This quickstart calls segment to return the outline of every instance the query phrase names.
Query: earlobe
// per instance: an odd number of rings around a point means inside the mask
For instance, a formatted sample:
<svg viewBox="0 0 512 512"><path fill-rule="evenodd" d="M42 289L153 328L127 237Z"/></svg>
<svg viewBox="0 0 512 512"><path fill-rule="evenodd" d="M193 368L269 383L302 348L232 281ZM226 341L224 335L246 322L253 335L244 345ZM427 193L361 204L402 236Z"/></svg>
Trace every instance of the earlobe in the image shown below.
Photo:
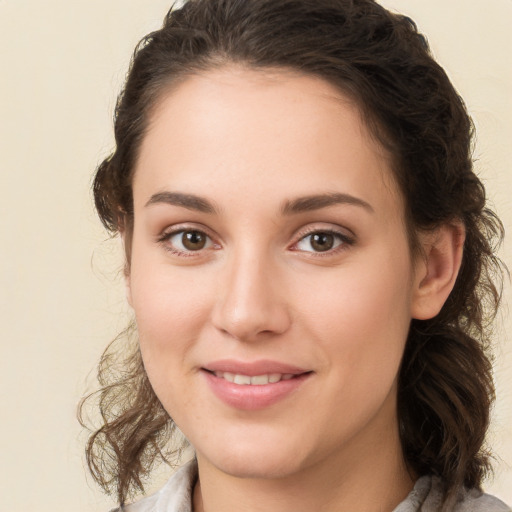
<svg viewBox="0 0 512 512"><path fill-rule="evenodd" d="M462 261L465 232L464 226L460 221L448 224L444 224L433 232L422 236L423 258L419 260L416 266L416 273L412 301L411 317L415 319L426 320L435 317L440 311L454 287Z"/></svg>
<svg viewBox="0 0 512 512"><path fill-rule="evenodd" d="M119 232L123 250L125 257L125 261L123 273L124 277L125 285L125 292L127 301L130 306L133 307L132 302L130 270L131 246L131 239L132 237L128 235L123 222L120 226Z"/></svg>
<svg viewBox="0 0 512 512"><path fill-rule="evenodd" d="M124 278L125 282L125 289L126 299L128 303L131 307L133 307L132 300L131 288L131 284L130 275L128 271L128 266L129 265L125 264Z"/></svg>

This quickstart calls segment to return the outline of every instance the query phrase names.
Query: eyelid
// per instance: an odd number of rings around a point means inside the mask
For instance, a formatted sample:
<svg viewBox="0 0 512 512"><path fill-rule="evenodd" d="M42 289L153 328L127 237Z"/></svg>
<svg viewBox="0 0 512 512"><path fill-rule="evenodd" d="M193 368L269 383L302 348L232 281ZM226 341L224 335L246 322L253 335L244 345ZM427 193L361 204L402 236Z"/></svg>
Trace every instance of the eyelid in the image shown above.
<svg viewBox="0 0 512 512"><path fill-rule="evenodd" d="M306 253L315 257L329 256L345 250L356 242L356 236L352 231L344 227L329 225L317 225L307 226L299 230L294 238L295 241L287 248L295 252ZM163 245L165 249L172 253L180 256L197 257L204 254L207 250L218 250L223 246L216 240L219 238L212 234L210 229L201 224L191 223L182 223L170 226L164 229L157 235L156 240L159 244ZM177 249L171 248L168 242L171 237L187 231L195 231L204 234L211 242L211 246L195 251L191 250L181 251ZM338 238L341 242L337 247L324 251L307 251L296 248L297 244L307 237L316 233L331 234Z"/></svg>
<svg viewBox="0 0 512 512"><path fill-rule="evenodd" d="M202 225L196 224L185 223L183 224L178 224L167 227L158 234L156 238L156 242L162 245L167 250L173 254L180 256L191 257L203 255L205 251L220 248L220 244L216 242L215 238L211 233L209 229ZM206 236L210 240L212 245L206 248L200 249L196 251L190 250L184 251L172 248L169 243L170 238L180 233L184 233L185 232L198 232Z"/></svg>
<svg viewBox="0 0 512 512"><path fill-rule="evenodd" d="M332 255L344 250L356 243L356 235L350 230L346 228L337 227L330 225L325 227L317 225L312 226L308 226L304 229L300 230L297 234L291 248L292 251L316 255L313 257L319 257ZM293 248L297 246L297 244L306 238L317 233L332 234L343 242L333 249L330 249L323 252L319 251L306 251Z"/></svg>

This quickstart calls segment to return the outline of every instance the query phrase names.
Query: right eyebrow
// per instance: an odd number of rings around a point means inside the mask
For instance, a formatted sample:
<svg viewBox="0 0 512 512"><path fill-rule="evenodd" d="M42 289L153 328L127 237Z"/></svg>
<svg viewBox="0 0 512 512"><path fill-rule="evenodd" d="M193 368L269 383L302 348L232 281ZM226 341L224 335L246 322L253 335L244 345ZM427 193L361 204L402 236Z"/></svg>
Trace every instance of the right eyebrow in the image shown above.
<svg viewBox="0 0 512 512"><path fill-rule="evenodd" d="M175 192L164 191L152 195L148 202L144 205L147 207L154 204L158 204L162 203L185 208L190 210L197 211L204 213L214 214L218 213L218 209L208 200L197 195Z"/></svg>

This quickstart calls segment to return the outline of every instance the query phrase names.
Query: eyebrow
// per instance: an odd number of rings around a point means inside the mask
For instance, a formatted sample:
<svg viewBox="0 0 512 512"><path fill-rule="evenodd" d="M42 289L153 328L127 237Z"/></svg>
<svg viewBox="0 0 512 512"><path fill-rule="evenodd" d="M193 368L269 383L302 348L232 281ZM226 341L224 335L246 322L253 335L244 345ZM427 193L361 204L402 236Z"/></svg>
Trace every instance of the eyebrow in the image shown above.
<svg viewBox="0 0 512 512"><path fill-rule="evenodd" d="M281 209L281 213L286 216L311 211L317 210L340 204L347 204L361 207L374 214L373 207L365 201L352 195L341 193L326 193L300 197L293 200L289 200L285 201ZM219 214L219 209L211 202L205 198L192 194L165 191L154 194L145 205L146 207L155 204L163 203L209 214Z"/></svg>
<svg viewBox="0 0 512 512"><path fill-rule="evenodd" d="M176 192L169 192L160 192L153 195L145 205L146 207L155 204L162 203L182 207L187 209L211 214L218 213L218 209L211 202L204 198L191 194Z"/></svg>
<svg viewBox="0 0 512 512"><path fill-rule="evenodd" d="M328 193L322 194L301 197L297 198L291 201L286 201L281 210L283 215L289 215L316 210L329 207L334 205L343 204L358 206L363 208L371 213L375 213L373 207L365 201L357 197L348 194L340 193Z"/></svg>

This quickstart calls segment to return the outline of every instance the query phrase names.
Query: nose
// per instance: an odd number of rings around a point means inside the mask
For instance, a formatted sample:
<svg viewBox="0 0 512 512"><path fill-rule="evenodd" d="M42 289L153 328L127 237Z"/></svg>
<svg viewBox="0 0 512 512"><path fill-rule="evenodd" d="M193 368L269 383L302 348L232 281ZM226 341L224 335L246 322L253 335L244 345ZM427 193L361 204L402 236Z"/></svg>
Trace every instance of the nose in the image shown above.
<svg viewBox="0 0 512 512"><path fill-rule="evenodd" d="M219 294L213 310L213 323L216 328L238 340L246 342L262 340L286 332L291 324L290 312L287 304L285 287L277 265L263 255L248 250L244 253L233 257L219 276Z"/></svg>

